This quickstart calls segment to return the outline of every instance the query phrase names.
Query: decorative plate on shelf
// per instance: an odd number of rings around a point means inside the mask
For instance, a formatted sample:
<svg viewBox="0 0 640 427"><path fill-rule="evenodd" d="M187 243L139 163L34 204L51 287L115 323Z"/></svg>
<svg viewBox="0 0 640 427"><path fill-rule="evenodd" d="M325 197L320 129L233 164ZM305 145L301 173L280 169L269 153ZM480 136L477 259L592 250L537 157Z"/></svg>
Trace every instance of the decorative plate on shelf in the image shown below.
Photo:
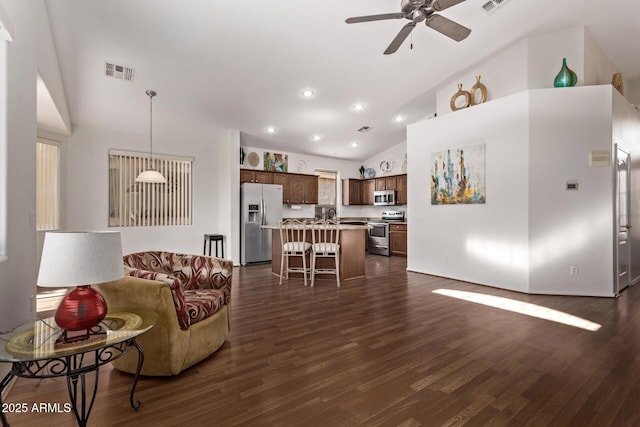
<svg viewBox="0 0 640 427"><path fill-rule="evenodd" d="M389 161L382 161L380 164L380 170L384 173L389 172L392 168L392 163Z"/></svg>
<svg viewBox="0 0 640 427"><path fill-rule="evenodd" d="M255 152L252 152L248 154L247 159L249 163L252 167L255 167L259 165L260 159L259 155Z"/></svg>
<svg viewBox="0 0 640 427"><path fill-rule="evenodd" d="M371 168L366 168L364 172L365 179L366 178L374 178L375 176L375 170Z"/></svg>

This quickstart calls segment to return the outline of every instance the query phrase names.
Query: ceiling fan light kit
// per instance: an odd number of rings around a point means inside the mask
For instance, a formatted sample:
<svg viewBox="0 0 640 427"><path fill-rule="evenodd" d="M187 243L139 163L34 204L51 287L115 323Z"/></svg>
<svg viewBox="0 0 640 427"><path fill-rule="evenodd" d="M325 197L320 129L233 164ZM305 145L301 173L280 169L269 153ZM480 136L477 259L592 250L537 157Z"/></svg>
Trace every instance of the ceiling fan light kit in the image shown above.
<svg viewBox="0 0 640 427"><path fill-rule="evenodd" d="M385 55L394 54L410 34L418 23L425 22L425 25L435 30L457 42L459 42L467 38L471 32L471 30L449 19L435 13L445 10L466 0L401 0L400 8L401 12L347 18L345 22L349 24L384 20L405 18L411 21L404 26L392 41L384 52Z"/></svg>

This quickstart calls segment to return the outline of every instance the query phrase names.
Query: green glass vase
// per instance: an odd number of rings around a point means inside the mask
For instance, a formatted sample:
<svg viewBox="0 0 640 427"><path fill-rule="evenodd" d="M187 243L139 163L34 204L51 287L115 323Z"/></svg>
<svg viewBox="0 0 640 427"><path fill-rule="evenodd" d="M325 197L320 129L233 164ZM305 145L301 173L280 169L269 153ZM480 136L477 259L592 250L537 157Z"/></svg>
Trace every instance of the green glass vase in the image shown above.
<svg viewBox="0 0 640 427"><path fill-rule="evenodd" d="M563 58L563 62L562 67L558 74L556 76L554 80L554 87L568 87L575 86L577 82L577 77L576 73L567 66L566 62L566 58Z"/></svg>

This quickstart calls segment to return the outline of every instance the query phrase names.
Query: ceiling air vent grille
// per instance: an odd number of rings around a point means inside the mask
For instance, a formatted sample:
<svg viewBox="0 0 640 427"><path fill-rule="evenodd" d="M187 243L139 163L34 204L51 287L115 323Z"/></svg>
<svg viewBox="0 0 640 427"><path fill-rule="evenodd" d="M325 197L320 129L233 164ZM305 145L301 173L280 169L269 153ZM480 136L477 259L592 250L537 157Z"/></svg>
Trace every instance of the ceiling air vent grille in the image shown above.
<svg viewBox="0 0 640 427"><path fill-rule="evenodd" d="M133 82L135 73L135 69L131 67L116 64L112 62L105 61L105 75L107 76L126 81Z"/></svg>
<svg viewBox="0 0 640 427"><path fill-rule="evenodd" d="M508 0L490 0L486 2L481 6L486 13L490 14L494 13L497 9L503 6L507 1Z"/></svg>
<svg viewBox="0 0 640 427"><path fill-rule="evenodd" d="M364 126L360 128L359 127L358 132L365 133L371 130L371 127L369 126Z"/></svg>

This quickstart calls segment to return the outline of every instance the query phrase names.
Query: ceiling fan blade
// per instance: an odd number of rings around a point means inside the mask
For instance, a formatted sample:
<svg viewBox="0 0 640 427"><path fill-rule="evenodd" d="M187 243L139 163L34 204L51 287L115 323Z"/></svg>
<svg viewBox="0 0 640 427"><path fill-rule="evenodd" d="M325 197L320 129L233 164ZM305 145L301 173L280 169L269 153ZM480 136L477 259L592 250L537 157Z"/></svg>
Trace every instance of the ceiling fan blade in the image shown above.
<svg viewBox="0 0 640 427"><path fill-rule="evenodd" d="M432 6L435 11L441 11L465 1L466 0L437 0L433 2Z"/></svg>
<svg viewBox="0 0 640 427"><path fill-rule="evenodd" d="M414 28L415 28L416 24L415 22L410 22L403 27L390 44L384 52L385 55L395 53Z"/></svg>
<svg viewBox="0 0 640 427"><path fill-rule="evenodd" d="M364 16L356 17L352 17L345 20L345 22L349 24L375 21L391 19L400 19L406 16L404 13L397 12L399 13L391 13L375 15Z"/></svg>
<svg viewBox="0 0 640 427"><path fill-rule="evenodd" d="M425 24L429 27L458 42L463 40L468 37L471 32L469 28L463 26L449 19L437 14L433 14L428 18L426 19Z"/></svg>

